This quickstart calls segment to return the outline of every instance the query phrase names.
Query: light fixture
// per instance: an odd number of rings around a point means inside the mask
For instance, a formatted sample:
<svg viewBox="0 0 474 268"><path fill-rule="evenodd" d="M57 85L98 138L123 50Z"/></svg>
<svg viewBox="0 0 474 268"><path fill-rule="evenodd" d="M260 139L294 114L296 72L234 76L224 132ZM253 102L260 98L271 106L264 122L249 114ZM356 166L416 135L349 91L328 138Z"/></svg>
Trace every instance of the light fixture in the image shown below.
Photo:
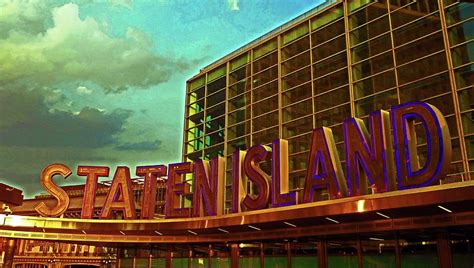
<svg viewBox="0 0 474 268"><path fill-rule="evenodd" d="M326 217L325 219L332 222L339 224L339 221L336 220L329 217Z"/></svg>
<svg viewBox="0 0 474 268"><path fill-rule="evenodd" d="M258 231L261 231L261 229L257 227L250 225L248 225L248 227Z"/></svg>
<svg viewBox="0 0 474 268"><path fill-rule="evenodd" d="M83 235L84 234L87 234L85 230L82 230Z"/></svg>
<svg viewBox="0 0 474 268"><path fill-rule="evenodd" d="M368 239L375 241L383 241L385 240L381 238L377 238L371 237Z"/></svg>
<svg viewBox="0 0 474 268"><path fill-rule="evenodd" d="M285 221L286 222L282 222L285 224L292 227L298 227L296 225Z"/></svg>
<svg viewBox="0 0 474 268"><path fill-rule="evenodd" d="M188 232L194 235L197 235L197 233L193 231L189 230L187 230Z"/></svg>
<svg viewBox="0 0 474 268"><path fill-rule="evenodd" d="M154 232L159 235L161 236L164 235L160 232L155 230Z"/></svg>
<svg viewBox="0 0 474 268"><path fill-rule="evenodd" d="M229 233L230 232L224 229L218 228L218 230L225 233Z"/></svg>
<svg viewBox="0 0 474 268"><path fill-rule="evenodd" d="M452 211L445 207L440 205L438 205L438 209L439 208L449 213L452 213Z"/></svg>
<svg viewBox="0 0 474 268"><path fill-rule="evenodd" d="M390 217L386 215L379 212L376 212L376 214L380 216L385 218L390 219Z"/></svg>
<svg viewBox="0 0 474 268"><path fill-rule="evenodd" d="M122 235L126 235L123 231L119 231Z"/></svg>

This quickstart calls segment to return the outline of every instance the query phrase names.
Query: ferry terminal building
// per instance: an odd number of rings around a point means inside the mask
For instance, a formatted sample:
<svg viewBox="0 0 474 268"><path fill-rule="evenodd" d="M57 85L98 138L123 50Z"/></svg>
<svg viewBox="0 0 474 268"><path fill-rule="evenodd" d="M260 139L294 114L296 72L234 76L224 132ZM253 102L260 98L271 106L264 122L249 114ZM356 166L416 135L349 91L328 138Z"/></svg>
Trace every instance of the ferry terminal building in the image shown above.
<svg viewBox="0 0 474 268"><path fill-rule="evenodd" d="M474 141L474 67L473 62L474 2L465 0L359 0L355 1L328 1L221 59L204 68L187 82L183 148L183 163L223 156L226 162L224 216L181 219L158 219L146 221L118 220L105 222L101 220L51 219L12 216L33 213L26 208L30 201L24 201L24 205L13 209L14 215L4 217L0 235L9 241L17 240L13 267L63 267L67 265L83 265L129 267L456 267L470 267L474 265L473 211ZM289 191L300 193L304 187L311 141L312 130L325 126L331 128L343 169L346 165L343 122L346 118L357 117L368 123L371 112L411 101L423 101L440 109L449 127L452 149L452 158L448 175L435 185L414 189L375 193L367 186L369 194L344 198L333 199L325 188L315 191L312 203L237 213L232 213L232 154L237 150L247 150L257 144L270 145L273 139L288 139L289 166ZM426 136L418 128L416 144L418 162L425 163L429 154ZM194 197L190 194L182 196L180 206L192 207ZM54 243L81 245L69 251ZM140 183L136 182L134 190L138 202L140 198ZM38 246L35 252L25 250L27 244L33 247ZM84 262L95 254L97 262ZM253 184L247 184L246 191L253 192ZM270 168L263 164L262 168L268 172ZM184 178L192 183L192 175Z"/></svg>

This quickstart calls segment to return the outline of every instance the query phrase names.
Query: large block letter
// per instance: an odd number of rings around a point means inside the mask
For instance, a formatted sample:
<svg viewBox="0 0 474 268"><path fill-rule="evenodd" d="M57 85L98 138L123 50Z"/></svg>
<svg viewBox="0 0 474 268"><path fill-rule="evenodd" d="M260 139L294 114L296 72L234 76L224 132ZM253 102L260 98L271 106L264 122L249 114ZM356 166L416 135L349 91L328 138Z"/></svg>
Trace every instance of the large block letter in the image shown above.
<svg viewBox="0 0 474 268"><path fill-rule="evenodd" d="M245 197L246 194L247 180L243 171L243 164L246 153L245 151L237 150L233 153L232 162L232 203L231 207L232 213L237 213L242 211L241 207L241 203Z"/></svg>
<svg viewBox="0 0 474 268"><path fill-rule="evenodd" d="M354 196L367 194L368 180L376 193L391 191L396 189L394 157L393 157L392 140L390 130L390 117L387 111L380 110L370 114L370 137L363 121L357 118L352 118L345 120L344 125L345 148L346 154L346 163L350 195Z"/></svg>
<svg viewBox="0 0 474 268"><path fill-rule="evenodd" d="M261 145L255 145L248 150L245 157L244 162L244 171L246 176L252 183L257 192L256 193L247 193L247 194L241 204L248 210L254 210L266 208L268 205L270 190L269 183L270 185L270 176L263 171L260 166L260 162L269 160L271 157L271 148Z"/></svg>
<svg viewBox="0 0 474 268"><path fill-rule="evenodd" d="M140 166L136 167L136 176L144 176L144 182L142 199L141 206L141 210L140 219L153 219L154 215L156 202L157 182L158 177L166 176L167 171L167 167L164 165L154 165L150 166Z"/></svg>
<svg viewBox="0 0 474 268"><path fill-rule="evenodd" d="M194 182L193 203L192 216L197 217L206 215L209 216L218 216L223 214L224 190L225 164L225 158L221 157L216 157L211 160L210 167L208 161L203 160L199 160L194 163ZM204 212L203 202L206 208Z"/></svg>
<svg viewBox="0 0 474 268"><path fill-rule="evenodd" d="M313 193L315 189L322 188L327 188L330 198L334 199L347 196L347 186L332 133L331 128L324 127L313 130L310 150L308 158L308 167L306 173L302 202L305 203L313 202Z"/></svg>
<svg viewBox="0 0 474 268"><path fill-rule="evenodd" d="M272 207L276 207L294 205L296 204L297 200L296 192L289 192L289 180L288 157L288 141L283 139L279 139L272 142Z"/></svg>
<svg viewBox="0 0 474 268"><path fill-rule="evenodd" d="M56 206L53 208L48 207L43 201L35 207L35 210L41 215L45 217L55 217L59 216L64 213L67 209L69 205L69 198L68 194L53 181L53 176L60 175L66 178L72 173L70 169L65 165L57 163L48 166L41 172L40 182L44 189L54 197L56 198L57 202Z"/></svg>
<svg viewBox="0 0 474 268"><path fill-rule="evenodd" d="M102 219L109 219L112 215L112 211L118 210L123 212L124 219L136 219L135 206L132 191L130 172L129 168L124 166L119 166L117 168L111 185L102 209L100 217Z"/></svg>
<svg viewBox="0 0 474 268"><path fill-rule="evenodd" d="M399 189L404 189L420 187L436 183L440 179L446 176L449 170L452 152L451 141L448 126L441 112L435 107L429 104L422 102L411 102L392 107L392 123L394 131L397 173ZM420 121L426 133L427 143L427 160L421 168L418 159L416 144L415 120Z"/></svg>
<svg viewBox="0 0 474 268"><path fill-rule="evenodd" d="M91 219L93 215L93 211L95 202L95 196L97 185L98 177L105 177L109 176L109 167L101 166L78 166L77 175L82 176L87 176L83 196L81 215L81 218L86 219Z"/></svg>
<svg viewBox="0 0 474 268"><path fill-rule="evenodd" d="M179 163L170 164L168 169L167 190L166 197L165 216L169 218L190 217L190 208L181 208L181 196L190 193L190 186L187 182L183 181L182 176L185 174L193 172L193 164L189 162L185 162Z"/></svg>

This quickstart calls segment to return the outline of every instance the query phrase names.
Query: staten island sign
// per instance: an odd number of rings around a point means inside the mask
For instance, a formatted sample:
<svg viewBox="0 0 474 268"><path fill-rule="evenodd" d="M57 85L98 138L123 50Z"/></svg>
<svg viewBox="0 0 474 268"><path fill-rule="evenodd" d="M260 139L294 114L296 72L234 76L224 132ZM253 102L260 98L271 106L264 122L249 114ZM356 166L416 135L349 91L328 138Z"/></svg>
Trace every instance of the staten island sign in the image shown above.
<svg viewBox="0 0 474 268"><path fill-rule="evenodd" d="M313 130L306 166L307 167L303 190L298 194L290 191L288 186L289 176L288 142L283 139L274 140L270 146L256 145L245 151L239 150L233 152L232 165L232 176L231 209L234 213L313 202L313 193L319 189L327 189L330 199L334 199L367 194L368 188L377 193L421 187L431 185L446 176L450 166L452 148L450 136L446 121L437 108L424 102L411 102L391 107L391 112L379 110L370 114L368 130L362 120L357 118L349 118L344 121L344 137L346 174L344 174L331 129L323 127ZM156 202L157 178L167 176L165 217L170 218L212 216L219 216L224 213L225 161L224 157L217 157L209 161L202 160L164 165L136 166L135 174L144 178L140 219L152 219ZM130 168L123 166L118 166L100 214L100 219L109 219L114 211L122 211L125 219L136 219L131 183ZM58 200L55 206L51 207L42 202L36 207L36 211L44 216L55 217L65 212L69 205L69 198L66 192L53 181L53 176L60 175L66 178L73 172L64 164L51 164L43 170L40 179L42 186ZM109 168L104 166L78 166L77 175L86 177L81 214L82 218L92 218L98 177L109 177ZM417 135L421 133L426 141L426 159L420 163L417 151ZM192 207L181 207L182 195L193 195ZM264 161L271 162L271 175L264 172L261 165ZM193 177L192 186L182 179L187 175ZM247 181L250 181L253 190L247 193Z"/></svg>

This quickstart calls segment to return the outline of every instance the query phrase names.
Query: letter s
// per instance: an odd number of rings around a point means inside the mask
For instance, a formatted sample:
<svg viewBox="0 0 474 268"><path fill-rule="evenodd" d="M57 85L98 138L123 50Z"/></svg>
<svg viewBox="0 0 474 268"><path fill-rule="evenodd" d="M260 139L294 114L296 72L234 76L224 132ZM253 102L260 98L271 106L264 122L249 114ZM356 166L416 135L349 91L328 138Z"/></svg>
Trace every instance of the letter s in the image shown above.
<svg viewBox="0 0 474 268"><path fill-rule="evenodd" d="M48 166L41 172L40 182L44 189L53 196L57 199L57 205L53 208L49 208L43 201L35 207L35 210L41 215L45 217L55 217L59 216L64 213L67 209L69 205L69 197L67 193L55 183L52 179L54 175L60 175L66 178L72 173L70 169L65 165L57 163Z"/></svg>

